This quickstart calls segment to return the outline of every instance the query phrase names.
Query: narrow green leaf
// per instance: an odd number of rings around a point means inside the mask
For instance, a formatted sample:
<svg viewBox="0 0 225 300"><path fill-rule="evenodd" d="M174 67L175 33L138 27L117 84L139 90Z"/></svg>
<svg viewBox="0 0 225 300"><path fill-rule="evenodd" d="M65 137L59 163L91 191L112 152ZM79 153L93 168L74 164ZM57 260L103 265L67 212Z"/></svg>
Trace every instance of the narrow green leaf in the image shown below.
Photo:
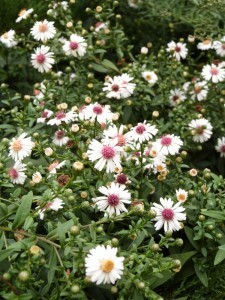
<svg viewBox="0 0 225 300"><path fill-rule="evenodd" d="M196 262L194 265L195 271L199 279L205 287L208 287L208 280L207 273L204 271L200 270L199 266Z"/></svg>
<svg viewBox="0 0 225 300"><path fill-rule="evenodd" d="M54 278L55 274L56 267L57 263L57 258L56 253L54 247L52 247L49 257L49 265L48 263L49 268L47 276L48 280L48 283L50 286Z"/></svg>
<svg viewBox="0 0 225 300"><path fill-rule="evenodd" d="M30 192L29 193L21 198L21 203L16 213L16 215L12 226L14 227L12 228L17 228L22 226L28 216L30 212L33 199L33 194L34 193Z"/></svg>
<svg viewBox="0 0 225 300"><path fill-rule="evenodd" d="M129 250L135 245L137 247L141 244L144 239L146 235L146 234L145 230L144 230L140 232L137 237L130 245L128 249Z"/></svg>
<svg viewBox="0 0 225 300"><path fill-rule="evenodd" d="M186 226L185 225L184 230L186 235L188 239L195 249L200 250L200 247L198 243L194 241L194 233L192 229Z"/></svg>
<svg viewBox="0 0 225 300"><path fill-rule="evenodd" d="M108 71L108 69L99 64L93 63L91 63L93 69L98 72L103 73L107 73Z"/></svg>
<svg viewBox="0 0 225 300"><path fill-rule="evenodd" d="M225 220L225 212L217 211L210 210L206 211L203 209L202 208L201 213L204 215L210 217L214 219L223 220Z"/></svg>
<svg viewBox="0 0 225 300"><path fill-rule="evenodd" d="M102 64L105 68L115 70L113 71L119 72L119 71L115 64L110 61L106 59L105 58L102 62Z"/></svg>
<svg viewBox="0 0 225 300"><path fill-rule="evenodd" d="M216 254L214 261L214 265L217 265L225 259L225 249L221 250L223 249L219 249Z"/></svg>

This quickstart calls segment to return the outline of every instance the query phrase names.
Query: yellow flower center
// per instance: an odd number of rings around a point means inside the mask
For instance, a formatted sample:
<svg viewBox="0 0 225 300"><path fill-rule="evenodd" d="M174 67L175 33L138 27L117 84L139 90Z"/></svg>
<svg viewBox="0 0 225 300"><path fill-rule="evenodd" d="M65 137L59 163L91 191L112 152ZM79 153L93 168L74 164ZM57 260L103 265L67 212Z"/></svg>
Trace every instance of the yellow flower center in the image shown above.
<svg viewBox="0 0 225 300"><path fill-rule="evenodd" d="M12 144L12 149L17 152L21 150L22 149L22 145L20 140L15 140Z"/></svg>
<svg viewBox="0 0 225 300"><path fill-rule="evenodd" d="M186 196L183 194L179 194L178 196L178 200L181 201L185 201L186 200Z"/></svg>
<svg viewBox="0 0 225 300"><path fill-rule="evenodd" d="M207 39L208 40L204 40L203 43L205 45L207 45L211 43L211 40Z"/></svg>
<svg viewBox="0 0 225 300"><path fill-rule="evenodd" d="M39 31L42 32L46 32L48 30L48 26L45 24L40 24L39 27Z"/></svg>
<svg viewBox="0 0 225 300"><path fill-rule="evenodd" d="M151 80L152 76L151 78L151 75L146 75L146 80L149 80L147 81Z"/></svg>
<svg viewBox="0 0 225 300"><path fill-rule="evenodd" d="M18 15L19 17L23 16L26 12L27 10L26 9L22 9L19 13Z"/></svg>
<svg viewBox="0 0 225 300"><path fill-rule="evenodd" d="M114 266L114 262L111 260L103 260L101 264L101 267L102 271L103 271L107 273L111 272L113 270Z"/></svg>
<svg viewBox="0 0 225 300"><path fill-rule="evenodd" d="M6 32L1 36L5 39L8 39L8 32Z"/></svg>

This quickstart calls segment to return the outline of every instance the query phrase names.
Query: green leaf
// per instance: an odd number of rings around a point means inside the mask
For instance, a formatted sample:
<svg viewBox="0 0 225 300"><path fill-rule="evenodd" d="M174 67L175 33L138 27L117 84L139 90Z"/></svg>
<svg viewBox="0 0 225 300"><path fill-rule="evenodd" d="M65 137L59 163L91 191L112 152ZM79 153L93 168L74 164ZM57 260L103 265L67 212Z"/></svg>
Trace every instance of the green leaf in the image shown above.
<svg viewBox="0 0 225 300"><path fill-rule="evenodd" d="M200 250L200 247L198 243L194 241L194 233L192 229L186 226L185 225L184 230L186 235L188 239L195 249Z"/></svg>
<svg viewBox="0 0 225 300"><path fill-rule="evenodd" d="M12 227L15 228L21 227L25 221L28 216L30 212L33 199L33 194L34 193L30 192L29 193L21 198L21 203L16 213L16 214Z"/></svg>
<svg viewBox="0 0 225 300"><path fill-rule="evenodd" d="M93 69L98 72L103 73L107 73L108 71L108 69L107 69L101 65L100 64L92 63L91 64Z"/></svg>
<svg viewBox="0 0 225 300"><path fill-rule="evenodd" d="M115 64L110 61L106 59L105 58L102 62L102 64L105 68L115 70L113 71L119 72L119 71Z"/></svg>
<svg viewBox="0 0 225 300"><path fill-rule="evenodd" d="M207 273L204 271L200 270L199 266L196 262L194 265L195 271L199 279L205 287L208 287L208 280Z"/></svg>
<svg viewBox="0 0 225 300"><path fill-rule="evenodd" d="M56 252L54 248L53 246L49 255L49 264L48 262L49 269L47 277L48 279L48 284L50 285L52 282L54 278L55 274L56 267L57 263L57 259Z"/></svg>
<svg viewBox="0 0 225 300"><path fill-rule="evenodd" d="M225 212L211 210L205 211L203 208L201 211L201 215L202 214L206 216L210 217L214 219L223 220L225 220Z"/></svg>
<svg viewBox="0 0 225 300"><path fill-rule="evenodd" d="M144 230L140 232L137 237L130 245L128 249L128 250L133 249L131 248L135 245L137 247L141 244L144 239L146 235L146 231Z"/></svg>
<svg viewBox="0 0 225 300"><path fill-rule="evenodd" d="M214 261L214 265L216 265L223 261L225 258L225 248L223 249L219 249L216 254Z"/></svg>

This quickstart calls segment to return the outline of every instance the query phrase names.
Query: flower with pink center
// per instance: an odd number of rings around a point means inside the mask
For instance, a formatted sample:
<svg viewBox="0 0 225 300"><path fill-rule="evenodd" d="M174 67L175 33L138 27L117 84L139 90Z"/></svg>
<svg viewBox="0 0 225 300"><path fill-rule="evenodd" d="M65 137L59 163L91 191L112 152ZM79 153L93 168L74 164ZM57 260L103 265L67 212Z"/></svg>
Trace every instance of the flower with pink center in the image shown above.
<svg viewBox="0 0 225 300"><path fill-rule="evenodd" d="M103 91L106 92L107 92L106 97L109 98L114 98L118 99L130 97L133 93L136 86L137 85L131 82L133 79L129 74L125 73L120 76L115 76L112 78L108 76L106 77L106 81L104 84Z"/></svg>
<svg viewBox="0 0 225 300"><path fill-rule="evenodd" d="M117 140L117 144L115 145L122 147L127 146L130 140L129 137L128 133L124 133L125 129L125 126L123 125L120 126L118 130L117 126L115 124L111 124L108 129L104 130L103 135L104 135L103 142L107 141L111 142L109 141L115 142L113 141Z"/></svg>
<svg viewBox="0 0 225 300"><path fill-rule="evenodd" d="M118 215L122 212L127 212L127 210L124 204L130 204L131 195L129 191L125 189L126 187L125 185L121 185L115 182L111 183L110 187L105 187L103 186L99 188L99 191L105 196L96 197L98 198L93 198L93 200L97 206L100 211L104 211L106 212L105 216L109 216L110 217L114 214Z"/></svg>
<svg viewBox="0 0 225 300"><path fill-rule="evenodd" d="M118 184L122 185L126 185L126 184L130 183L130 179L129 181L128 176L123 173L122 173L115 175L115 180Z"/></svg>
<svg viewBox="0 0 225 300"><path fill-rule="evenodd" d="M167 134L156 140L153 144L153 146L157 152L163 155L174 155L178 153L179 153L180 148L183 144L183 143L179 137L172 134Z"/></svg>
<svg viewBox="0 0 225 300"><path fill-rule="evenodd" d="M102 171L106 166L106 173L114 172L116 168L122 169L120 154L122 151L121 147L117 146L116 147L117 141L112 142L114 143L107 144L101 143L94 139L95 140L92 140L89 146L89 148L87 152L89 158L92 162L98 160L94 167L100 171Z"/></svg>
<svg viewBox="0 0 225 300"><path fill-rule="evenodd" d="M181 202L179 202L174 205L173 201L169 198L160 198L160 203L162 204L154 203L153 202L153 206L150 208L156 212L156 216L153 220L153 221L157 221L154 226L156 230L160 230L163 226L165 232L170 231L172 231L171 232L180 230L182 228L180 223L178 222L186 220L186 214L184 213L185 209L181 206Z"/></svg>
<svg viewBox="0 0 225 300"><path fill-rule="evenodd" d="M47 124L52 126L55 125L59 126L60 125L64 122L67 124L70 122L75 120L77 116L76 113L75 113L72 111L67 112L67 113L63 110L59 111L58 110L55 114L55 118L52 119L47 122Z"/></svg>
<svg viewBox="0 0 225 300"><path fill-rule="evenodd" d="M53 57L54 53L53 52L49 52L50 48L50 47L42 45L42 46L35 49L35 54L34 52L31 56L31 62L34 68L38 70L40 73L47 72L52 68L52 66L55 62L54 58Z"/></svg>
<svg viewBox="0 0 225 300"><path fill-rule="evenodd" d="M202 70L202 72L201 74L206 81L208 81L212 80L213 83L217 83L223 81L225 78L225 69L221 68L223 67L219 65L218 66L214 64L210 64L212 65L205 65Z"/></svg>
<svg viewBox="0 0 225 300"><path fill-rule="evenodd" d="M170 55L176 59L176 60L180 61L181 58L184 59L187 57L188 51L188 50L185 43L181 43L181 42L176 43L173 41L172 41L166 45L169 47L165 50L170 53Z"/></svg>
<svg viewBox="0 0 225 300"><path fill-rule="evenodd" d="M207 119L203 118L199 119L192 120L188 125L190 130L193 136L193 140L196 142L198 142L202 143L206 141L211 137L213 128L211 124Z"/></svg>
<svg viewBox="0 0 225 300"><path fill-rule="evenodd" d="M217 141L217 144L215 148L217 152L218 151L219 152L221 157L225 157L225 137L221 137L223 138L219 138Z"/></svg>
<svg viewBox="0 0 225 300"><path fill-rule="evenodd" d="M31 34L35 40L45 42L50 39L51 39L55 36L56 32L56 30L54 26L54 22L50 22L46 20L42 21L37 21L31 29Z"/></svg>
<svg viewBox="0 0 225 300"><path fill-rule="evenodd" d="M53 114L53 111L46 109L45 110L41 112L41 117L37 119L37 123L45 123L46 119L50 118Z"/></svg>
<svg viewBox="0 0 225 300"><path fill-rule="evenodd" d="M8 174L11 179L12 183L16 184L20 184L23 185L27 177L24 172L26 171L26 165L20 162L21 161L16 161L14 165L10 170L9 168Z"/></svg>
<svg viewBox="0 0 225 300"><path fill-rule="evenodd" d="M96 103L86 106L81 110L79 114L79 118L82 120L88 120L92 122L96 121L100 124L105 124L112 121L113 115L112 111L111 113L110 106L108 105L100 105L100 104L96 102Z"/></svg>
<svg viewBox="0 0 225 300"><path fill-rule="evenodd" d="M87 44L84 38L76 34L72 34L69 41L65 41L63 47L63 49L66 55L71 56L77 57L80 56L80 57L84 56L86 52Z"/></svg>
<svg viewBox="0 0 225 300"><path fill-rule="evenodd" d="M58 211L60 209L62 209L64 204L65 204L62 200L58 198L54 198L51 202L47 203L44 207L40 209L39 208L41 207L39 206L35 209L39 209L38 212L39 214L40 219L43 220L45 215L44 216L45 211L49 210Z"/></svg>
<svg viewBox="0 0 225 300"><path fill-rule="evenodd" d="M145 120L143 123L138 123L135 127L131 128L131 129L128 135L130 139L136 142L140 142L141 143L149 141L153 136L157 134L158 130L155 125L152 125L148 123L147 124Z"/></svg>
<svg viewBox="0 0 225 300"><path fill-rule="evenodd" d="M53 143L58 146L62 146L66 144L67 144L68 140L69 142L69 137L65 136L66 132L63 130L59 130L55 132L53 140Z"/></svg>
<svg viewBox="0 0 225 300"><path fill-rule="evenodd" d="M31 137L26 137L27 135L27 133L23 133L17 138L14 137L10 143L9 151L10 149L9 156L11 156L15 161L19 160L20 162L24 158L30 155L34 146L34 144L31 140Z"/></svg>

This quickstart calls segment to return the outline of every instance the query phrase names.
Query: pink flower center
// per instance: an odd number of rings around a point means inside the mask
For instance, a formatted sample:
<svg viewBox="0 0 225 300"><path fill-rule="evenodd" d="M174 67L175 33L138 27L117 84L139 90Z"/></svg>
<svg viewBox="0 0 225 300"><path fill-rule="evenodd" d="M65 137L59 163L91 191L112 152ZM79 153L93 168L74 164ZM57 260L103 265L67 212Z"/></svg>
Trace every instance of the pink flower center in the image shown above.
<svg viewBox="0 0 225 300"><path fill-rule="evenodd" d="M125 143L125 137L123 135L119 134L117 135L118 141L117 145L119 146L123 146Z"/></svg>
<svg viewBox="0 0 225 300"><path fill-rule="evenodd" d="M222 44L221 46L224 51L225 49L225 44Z"/></svg>
<svg viewBox="0 0 225 300"><path fill-rule="evenodd" d="M127 176L124 174L122 173L118 175L116 179L117 183L122 184L126 184L127 180Z"/></svg>
<svg viewBox="0 0 225 300"><path fill-rule="evenodd" d="M220 149L221 152L224 153L225 153L225 145L222 145Z"/></svg>
<svg viewBox="0 0 225 300"><path fill-rule="evenodd" d="M112 85L111 89L112 87L112 91L117 92L119 91L119 86L115 84L113 85Z"/></svg>
<svg viewBox="0 0 225 300"><path fill-rule="evenodd" d="M51 207L53 203L54 202L51 202L47 203L44 207L44 209L47 209Z"/></svg>
<svg viewBox="0 0 225 300"><path fill-rule="evenodd" d="M56 118L58 119L62 119L66 117L66 115L63 111L60 111L56 112Z"/></svg>
<svg viewBox="0 0 225 300"><path fill-rule="evenodd" d="M97 105L93 107L93 112L97 114L97 115L102 114L103 110L101 106L102 105Z"/></svg>
<svg viewBox="0 0 225 300"><path fill-rule="evenodd" d="M47 24L43 24L43 23L39 25L39 31L44 33L45 32L49 29L48 28Z"/></svg>
<svg viewBox="0 0 225 300"><path fill-rule="evenodd" d="M162 211L162 217L165 219L163 220L169 221L173 219L174 215L174 213L172 209L167 208Z"/></svg>
<svg viewBox="0 0 225 300"><path fill-rule="evenodd" d="M181 50L182 49L178 46L176 46L175 49L176 52L180 52Z"/></svg>
<svg viewBox="0 0 225 300"><path fill-rule="evenodd" d="M110 159L114 157L115 155L115 149L114 151L113 147L109 146L103 146L102 150L101 152L104 158L106 159Z"/></svg>
<svg viewBox="0 0 225 300"><path fill-rule="evenodd" d="M117 206L119 202L119 198L116 194L112 194L110 195L109 195L107 200L109 205L112 206Z"/></svg>
<svg viewBox="0 0 225 300"><path fill-rule="evenodd" d="M143 125L142 124L138 125L135 129L136 133L138 134L142 134L146 131L146 127Z"/></svg>
<svg viewBox="0 0 225 300"><path fill-rule="evenodd" d="M210 72L212 76L213 75L218 75L219 74L219 70L216 68L211 68Z"/></svg>
<svg viewBox="0 0 225 300"><path fill-rule="evenodd" d="M38 54L36 57L37 62L41 64L44 63L45 59L46 59L44 55L45 54Z"/></svg>
<svg viewBox="0 0 225 300"><path fill-rule="evenodd" d="M47 111L43 111L42 113L41 111L41 117L43 118L47 118L48 116L48 112Z"/></svg>
<svg viewBox="0 0 225 300"><path fill-rule="evenodd" d="M78 43L76 42L70 42L70 47L72 50L76 50L78 47Z"/></svg>
<svg viewBox="0 0 225 300"><path fill-rule="evenodd" d="M161 138L161 142L162 146L167 146L171 145L172 141L172 139L170 137L166 136Z"/></svg>
<svg viewBox="0 0 225 300"><path fill-rule="evenodd" d="M10 172L8 172L10 177L14 179L18 178L19 174L17 170L13 168L8 171Z"/></svg>
<svg viewBox="0 0 225 300"><path fill-rule="evenodd" d="M63 130L60 130L55 133L55 134L57 138L58 139L62 139L64 137L65 133Z"/></svg>

